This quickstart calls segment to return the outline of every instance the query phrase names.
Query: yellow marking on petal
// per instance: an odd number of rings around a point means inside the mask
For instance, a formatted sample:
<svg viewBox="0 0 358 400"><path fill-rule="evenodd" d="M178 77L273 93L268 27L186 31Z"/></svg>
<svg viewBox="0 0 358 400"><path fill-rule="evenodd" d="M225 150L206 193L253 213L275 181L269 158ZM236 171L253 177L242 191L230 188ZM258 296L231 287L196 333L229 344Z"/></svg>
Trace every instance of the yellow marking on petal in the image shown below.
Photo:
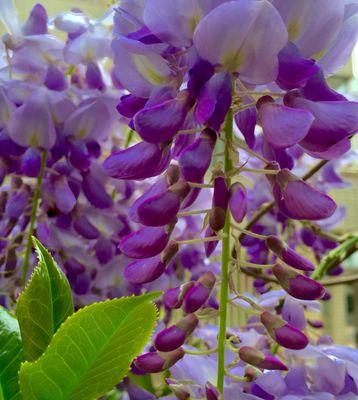
<svg viewBox="0 0 358 400"><path fill-rule="evenodd" d="M37 132L34 132L29 135L29 145L32 147L39 147L39 138Z"/></svg>
<svg viewBox="0 0 358 400"><path fill-rule="evenodd" d="M300 33L301 29L301 25L299 21L296 21L294 20L290 22L287 27L289 40L293 42L294 41L297 39Z"/></svg>
<svg viewBox="0 0 358 400"><path fill-rule="evenodd" d="M239 49L239 50L226 53L223 60L223 65L228 71L232 72L236 72L239 68L244 59L244 55L241 49Z"/></svg>
<svg viewBox="0 0 358 400"><path fill-rule="evenodd" d="M140 55L133 55L133 60L136 67L143 77L144 77L151 83L155 85L162 85L166 83L167 82L167 78L161 75L155 69L150 61L149 61L147 57Z"/></svg>
<svg viewBox="0 0 358 400"><path fill-rule="evenodd" d="M319 60L325 55L326 51L326 49L324 49L312 55L311 58L313 58L315 60Z"/></svg>

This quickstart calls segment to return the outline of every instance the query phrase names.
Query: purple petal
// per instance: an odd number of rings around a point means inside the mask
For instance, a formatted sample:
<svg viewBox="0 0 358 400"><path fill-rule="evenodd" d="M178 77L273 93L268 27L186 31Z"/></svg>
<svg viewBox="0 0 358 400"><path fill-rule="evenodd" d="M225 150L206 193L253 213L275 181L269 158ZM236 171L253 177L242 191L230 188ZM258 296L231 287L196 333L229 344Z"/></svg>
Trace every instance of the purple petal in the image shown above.
<svg viewBox="0 0 358 400"><path fill-rule="evenodd" d="M64 214L70 213L74 208L77 202L75 197L73 193L68 184L67 178L64 175L55 181L54 186L54 199L56 203L57 208Z"/></svg>
<svg viewBox="0 0 358 400"><path fill-rule="evenodd" d="M296 0L288 2L285 0L272 0L272 4L276 7L287 27L289 37L289 41L295 43L302 55L307 58L315 58L315 56L324 51L336 37L340 29L343 17L344 9L344 2L338 2L335 0L316 0L313 2L309 0Z"/></svg>
<svg viewBox="0 0 358 400"><path fill-rule="evenodd" d="M290 218L301 220L316 220L328 218L334 213L337 207L335 202L327 195L317 190L293 175L287 170L282 170L276 175L280 184L276 183L273 187L275 199L280 210L283 214Z"/></svg>
<svg viewBox="0 0 358 400"><path fill-rule="evenodd" d="M200 183L202 180L211 162L212 154L216 141L216 133L210 129L206 129L201 133L200 137L187 147L181 154L178 161L181 173L187 181Z"/></svg>
<svg viewBox="0 0 358 400"><path fill-rule="evenodd" d="M67 81L65 76L61 70L56 66L52 64L51 63L48 67L44 81L45 86L49 89L51 90L58 91L63 91L67 89Z"/></svg>
<svg viewBox="0 0 358 400"><path fill-rule="evenodd" d="M76 232L85 238L91 240L91 239L95 239L99 237L100 233L96 227L91 223L85 215L82 215L75 219L73 226L76 231Z"/></svg>
<svg viewBox="0 0 358 400"><path fill-rule="evenodd" d="M166 229L162 227L144 227L126 236L120 241L119 248L126 256L133 258L140 259L144 258L153 257L157 255L162 252L168 243L169 235Z"/></svg>
<svg viewBox="0 0 358 400"><path fill-rule="evenodd" d="M313 116L310 112L303 109L296 109L273 103L274 102L265 102L259 109L259 114L263 129L263 133L266 141L275 148L285 148L293 146L302 140L307 134L314 120Z"/></svg>
<svg viewBox="0 0 358 400"><path fill-rule="evenodd" d="M168 141L172 139L182 127L188 111L188 96L186 92L181 92L178 97L150 107L144 108L134 116L134 124L136 132L140 135L143 140L152 143L158 143Z"/></svg>
<svg viewBox="0 0 358 400"><path fill-rule="evenodd" d="M94 177L92 173L88 172L83 174L83 179L82 188L83 192L90 203L96 208L103 209L111 207L113 203L112 199L107 192L103 184L95 177Z"/></svg>
<svg viewBox="0 0 358 400"><path fill-rule="evenodd" d="M195 111L195 119L200 124L205 124L218 131L221 125L224 121L226 115L231 105L232 95L232 89L231 78L229 74L224 72L220 72L213 75L203 87L200 92Z"/></svg>
<svg viewBox="0 0 358 400"><path fill-rule="evenodd" d="M307 82L319 69L314 60L303 58L300 54L295 44L289 42L280 52L278 56L279 64L279 72L276 81L280 88L287 90L303 87Z"/></svg>
<svg viewBox="0 0 358 400"><path fill-rule="evenodd" d="M306 326L306 320L304 311L304 307L300 303L300 302L288 296L285 300L282 309L281 315L283 319L293 326L302 331Z"/></svg>
<svg viewBox="0 0 358 400"><path fill-rule="evenodd" d="M230 188L230 192L229 205L231 213L233 217L236 222L241 223L245 216L247 211L247 200L246 189L242 184L238 183L234 183Z"/></svg>
<svg viewBox="0 0 358 400"><path fill-rule="evenodd" d="M160 161L162 153L158 145L145 142L141 142L129 148L112 153L104 162L103 166L107 174L112 177L119 179L136 179L139 175L140 179L152 176Z"/></svg>
<svg viewBox="0 0 358 400"><path fill-rule="evenodd" d="M31 11L29 16L22 28L23 35L39 35L47 33L47 26L48 18L46 10L41 4L36 4Z"/></svg>
<svg viewBox="0 0 358 400"><path fill-rule="evenodd" d="M85 80L89 88L94 89L100 90L101 91L105 89L105 85L103 79L101 71L98 65L94 62L90 60L87 64L87 67L85 75Z"/></svg>
<svg viewBox="0 0 358 400"><path fill-rule="evenodd" d="M119 104L117 106L117 111L122 115L128 118L133 118L135 114L141 110L145 105L148 99L139 97L129 94L121 97L120 100Z"/></svg>
<svg viewBox="0 0 358 400"><path fill-rule="evenodd" d="M239 72L240 76L245 82L257 84L270 82L276 78L278 68L277 55L287 41L287 31L279 15L275 9L269 2L243 0L239 2L230 1L218 6L201 20L194 33L194 46L201 57L215 65L222 64L228 72Z"/></svg>
<svg viewBox="0 0 358 400"><path fill-rule="evenodd" d="M255 137L255 128L257 120L256 112L256 108L252 107L235 114L235 120L236 124L240 131L243 135L248 146L251 150L254 147L256 138Z"/></svg>
<svg viewBox="0 0 358 400"><path fill-rule="evenodd" d="M31 177L37 177L39 174L41 167L41 154L39 150L34 148L28 148L22 158L21 163L22 170L25 175Z"/></svg>
<svg viewBox="0 0 358 400"><path fill-rule="evenodd" d="M152 282L161 276L165 270L166 266L161 260L161 256L154 256L154 257L137 260L131 263L125 267L123 275L125 279L129 282L133 284L143 284L147 283Z"/></svg>
<svg viewBox="0 0 358 400"><path fill-rule="evenodd" d="M189 71L189 79L187 85L188 90L191 97L196 98L198 97L201 90L204 85L213 75L215 70L213 65L207 61L199 58L192 67Z"/></svg>
<svg viewBox="0 0 358 400"><path fill-rule="evenodd" d="M103 236L100 236L96 243L94 247L96 256L100 264L106 264L113 259L114 253L114 247L110 239L107 238Z"/></svg>
<svg viewBox="0 0 358 400"><path fill-rule="evenodd" d="M37 90L30 95L21 106L16 109L12 114L8 126L8 131L9 135L14 142L21 146L26 146L41 147L48 150L54 146L56 139L56 132L49 107L47 99L43 91Z"/></svg>

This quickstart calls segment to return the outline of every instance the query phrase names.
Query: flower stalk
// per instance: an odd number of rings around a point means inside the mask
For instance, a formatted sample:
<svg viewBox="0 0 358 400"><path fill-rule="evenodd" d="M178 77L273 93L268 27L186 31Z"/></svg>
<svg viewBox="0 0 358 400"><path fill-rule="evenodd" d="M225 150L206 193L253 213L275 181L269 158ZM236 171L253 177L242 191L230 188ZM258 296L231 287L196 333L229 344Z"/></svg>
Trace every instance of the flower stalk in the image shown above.
<svg viewBox="0 0 358 400"><path fill-rule="evenodd" d="M36 221L38 208L40 199L43 179L46 168L47 152L43 149L41 157L41 166L40 171L38 175L36 185L34 190L32 202L32 206L30 214L29 228L26 237L26 243L25 248L24 259L22 269L22 276L23 284L25 285L28 272L30 256L32 244L32 240L31 238L33 234Z"/></svg>
<svg viewBox="0 0 358 400"><path fill-rule="evenodd" d="M218 355L218 362L217 385L219 392L223 393L225 370L225 352L226 334L227 314L228 292L229 266L231 254L230 243L230 235L231 217L229 212L227 212L225 225L223 230L224 234L222 241L222 259L221 282L220 296L219 317ZM233 166L230 156L230 146L233 136L233 114L232 110L229 110L226 117L224 129L225 137L224 171L226 173L232 170ZM231 183L231 177L226 178L227 186L230 187Z"/></svg>

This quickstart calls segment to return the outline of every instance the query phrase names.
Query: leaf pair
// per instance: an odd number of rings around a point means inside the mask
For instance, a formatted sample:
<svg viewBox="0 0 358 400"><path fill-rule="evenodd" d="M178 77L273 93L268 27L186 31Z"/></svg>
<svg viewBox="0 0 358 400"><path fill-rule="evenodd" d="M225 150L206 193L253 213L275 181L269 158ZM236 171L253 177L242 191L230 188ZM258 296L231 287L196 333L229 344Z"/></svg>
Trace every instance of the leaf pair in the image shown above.
<svg viewBox="0 0 358 400"><path fill-rule="evenodd" d="M39 257L39 262L33 273L25 290L18 299L17 314L19 323L3 309L0 314L0 344L8 344L0 349L0 400L40 400L88 400L95 399L114 387L127 374L131 362L142 350L149 339L156 322L156 308L151 302L159 293L153 293L136 297L116 299L90 305L73 314L73 304L70 287L66 278L46 249L34 238L34 244ZM18 385L18 370L23 359L27 361L21 365L19 376L20 389ZM20 325L22 344L19 332Z"/></svg>

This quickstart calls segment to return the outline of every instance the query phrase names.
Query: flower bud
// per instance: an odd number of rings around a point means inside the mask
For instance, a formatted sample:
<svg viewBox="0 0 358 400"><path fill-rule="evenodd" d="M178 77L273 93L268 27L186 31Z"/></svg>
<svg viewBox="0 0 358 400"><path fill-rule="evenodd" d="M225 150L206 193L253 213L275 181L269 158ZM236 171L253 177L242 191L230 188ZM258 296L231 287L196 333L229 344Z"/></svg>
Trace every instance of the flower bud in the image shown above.
<svg viewBox="0 0 358 400"><path fill-rule="evenodd" d="M39 150L35 148L29 147L26 151L22 158L21 163L21 167L22 171L26 176L31 177L37 177L39 174L41 167L41 154Z"/></svg>
<svg viewBox="0 0 358 400"><path fill-rule="evenodd" d="M181 173L186 181L201 183L206 172L211 162L213 152L216 142L217 135L212 129L207 128L201 132L200 137L188 146L185 149L181 154L178 161Z"/></svg>
<svg viewBox="0 0 358 400"><path fill-rule="evenodd" d="M92 224L85 215L81 215L74 221L73 226L76 232L83 237L90 240L95 239L99 237L100 233L97 228L93 225Z"/></svg>
<svg viewBox="0 0 358 400"><path fill-rule="evenodd" d="M237 182L231 185L229 192L229 205L232 217L238 223L242 222L246 214L247 210L247 202L246 189L242 184Z"/></svg>
<svg viewBox="0 0 358 400"><path fill-rule="evenodd" d="M153 257L137 260L127 265L124 270L124 276L127 281L133 284L142 284L151 282L159 278L163 273L167 265L173 256L177 253L178 249L178 244L172 241L163 252L162 255L158 255Z"/></svg>
<svg viewBox="0 0 358 400"><path fill-rule="evenodd" d="M226 219L226 215L228 204L228 191L225 178L221 172L214 180L214 188L212 204L212 208L209 214L209 224L213 231L218 231L224 228Z"/></svg>
<svg viewBox="0 0 358 400"><path fill-rule="evenodd" d="M155 351L156 352L152 352L146 353L137 357L134 361L135 366L140 370L147 373L156 373L164 371L172 366L184 356L184 352L182 348L180 348L173 351L164 353Z"/></svg>
<svg viewBox="0 0 358 400"><path fill-rule="evenodd" d="M277 358L272 355L264 353L252 347L244 346L239 349L239 355L241 360L256 367L263 369L272 370L288 370L288 368Z"/></svg>
<svg viewBox="0 0 358 400"><path fill-rule="evenodd" d="M166 383L169 385L170 389L174 394L178 400L189 400L190 398L190 394L187 390L185 384L170 378L166 378Z"/></svg>
<svg viewBox="0 0 358 400"><path fill-rule="evenodd" d="M206 242L204 243L205 253L207 257L211 257L209 256L213 253L217 246L219 242L220 241L209 241L211 242ZM209 225L205 232L205 237L215 237L216 235L216 233L212 230L210 226Z"/></svg>
<svg viewBox="0 0 358 400"><path fill-rule="evenodd" d="M206 400L219 400L220 396L220 394L216 387L208 381L205 386L205 392Z"/></svg>
<svg viewBox="0 0 358 400"><path fill-rule="evenodd" d="M300 350L304 348L308 345L308 340L306 336L301 331L284 321L282 318L267 311L264 311L260 317L261 322L265 327L269 334L277 343L286 348L296 350Z"/></svg>
<svg viewBox="0 0 358 400"><path fill-rule="evenodd" d="M245 368L244 373L245 378L249 381L247 382L252 382L256 380L261 374L261 372L260 370L249 365L248 364Z"/></svg>
<svg viewBox="0 0 358 400"><path fill-rule="evenodd" d="M166 352L174 350L182 346L187 338L194 330L198 324L198 318L193 314L189 314L180 320L174 325L159 332L156 336L154 343L155 346L158 351Z"/></svg>
<svg viewBox="0 0 358 400"><path fill-rule="evenodd" d="M294 268L305 271L313 271L315 267L314 267L313 263L306 258L297 253L292 249L278 237L271 235L266 240L266 247L270 250L278 257L287 264Z"/></svg>
<svg viewBox="0 0 358 400"><path fill-rule="evenodd" d="M134 115L144 107L148 99L144 98L138 97L131 94L121 96L119 104L117 106L117 110L119 113L125 117L129 118L133 118Z"/></svg>
<svg viewBox="0 0 358 400"><path fill-rule="evenodd" d="M119 249L128 257L139 259L154 257L163 251L168 242L173 226L168 226L166 227L144 227L124 237L119 244Z"/></svg>
<svg viewBox="0 0 358 400"><path fill-rule="evenodd" d="M216 280L215 275L211 272L205 272L198 280L187 292L184 296L183 308L186 313L193 313L204 305L208 299L210 295Z"/></svg>
<svg viewBox="0 0 358 400"><path fill-rule="evenodd" d="M316 300L321 298L325 293L325 289L321 284L314 280L302 274L300 274L291 268L285 266L280 264L276 264L272 269L272 271L282 287L292 296L299 299L306 300Z"/></svg>
<svg viewBox="0 0 358 400"><path fill-rule="evenodd" d="M163 301L166 307L167 307L171 309L176 309L180 308L183 303L185 293L196 283L194 281L190 281L180 286L173 288L169 289L164 293L163 297Z"/></svg>
<svg viewBox="0 0 358 400"><path fill-rule="evenodd" d="M181 180L168 188L168 190L154 195L145 199L137 208L136 212L138 219L138 221L144 225L151 226L162 226L168 224L175 218L179 210L181 202L187 195L190 190L190 186L185 181Z"/></svg>

